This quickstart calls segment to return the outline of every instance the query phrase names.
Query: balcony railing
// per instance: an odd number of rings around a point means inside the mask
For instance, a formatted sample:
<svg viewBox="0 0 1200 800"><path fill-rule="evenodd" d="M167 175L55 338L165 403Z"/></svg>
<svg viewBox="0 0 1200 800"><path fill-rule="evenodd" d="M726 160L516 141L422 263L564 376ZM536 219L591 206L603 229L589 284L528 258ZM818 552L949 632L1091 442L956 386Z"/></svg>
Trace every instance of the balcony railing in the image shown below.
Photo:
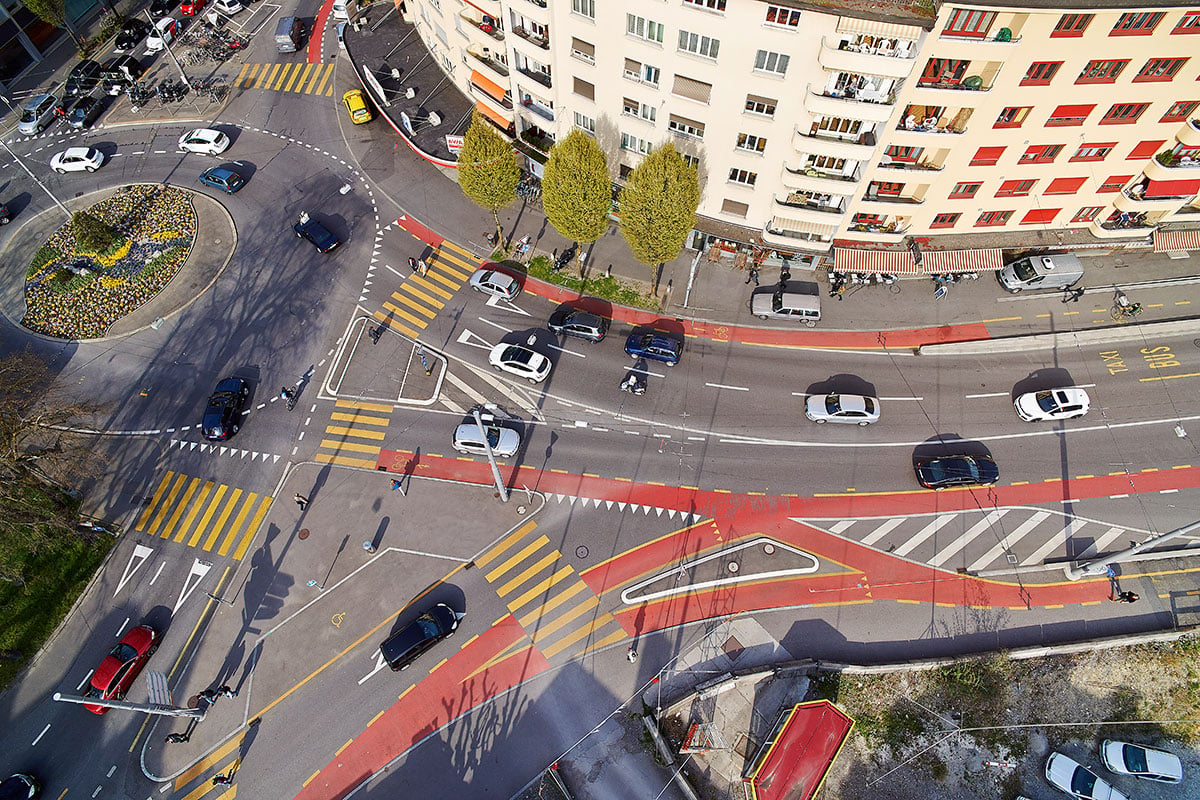
<svg viewBox="0 0 1200 800"><path fill-rule="evenodd" d="M535 45L544 50L550 50L550 43L548 37L543 36L532 31L527 30L522 27L516 27L511 31L516 35Z"/></svg>
<svg viewBox="0 0 1200 800"><path fill-rule="evenodd" d="M1181 156L1172 152L1164 152L1156 155L1155 160L1164 167L1170 169L1200 169L1200 159L1192 156Z"/></svg>
<svg viewBox="0 0 1200 800"><path fill-rule="evenodd" d="M895 101L895 94L869 89L861 89L859 90L824 90L816 93L828 98L847 101L868 103L882 105L892 105Z"/></svg>
<svg viewBox="0 0 1200 800"><path fill-rule="evenodd" d="M888 169L914 171L942 171L944 166L923 162L891 161L882 161L877 165L881 168Z"/></svg>
<svg viewBox="0 0 1200 800"><path fill-rule="evenodd" d="M915 59L916 47L912 44L902 49L898 49L886 46L880 47L873 44L849 42L839 42L835 49L843 51L908 60Z"/></svg>
<svg viewBox="0 0 1200 800"><path fill-rule="evenodd" d="M554 117L553 112L537 103L529 101L525 101L522 105L526 109L531 111L537 115L549 121L553 121Z"/></svg>
<svg viewBox="0 0 1200 800"><path fill-rule="evenodd" d="M506 65L496 60L472 51L473 50L467 49L468 54L497 73L505 77L509 76L509 71Z"/></svg>
<svg viewBox="0 0 1200 800"><path fill-rule="evenodd" d="M518 72L534 80L547 88L551 88L552 84L550 75L544 72L526 67L518 67Z"/></svg>
<svg viewBox="0 0 1200 800"><path fill-rule="evenodd" d="M862 200L869 202L892 203L912 205L921 205L926 201L922 198L918 198L909 196L889 195L882 195L872 192L870 187Z"/></svg>
<svg viewBox="0 0 1200 800"><path fill-rule="evenodd" d="M834 214L844 214L845 208L839 205L833 205L821 202L811 198L806 199L801 197L791 196L782 199L777 196L774 200L780 205L795 208Z"/></svg>
<svg viewBox="0 0 1200 800"><path fill-rule="evenodd" d="M919 80L917 84L918 88L985 92L990 91L991 86L985 86L982 78L978 76L969 76L961 81L950 79L945 79L933 81Z"/></svg>
<svg viewBox="0 0 1200 800"><path fill-rule="evenodd" d="M816 167L808 166L794 169L785 165L785 170L794 175L846 182L850 183L858 181L859 177L859 172L857 168L849 175L836 172L824 170Z"/></svg>
<svg viewBox="0 0 1200 800"><path fill-rule="evenodd" d="M958 129L950 126L938 127L936 123L931 125L920 124L909 125L903 122L896 126L896 131L905 131L918 133L941 134L949 134L960 135L966 132L965 128Z"/></svg>
<svg viewBox="0 0 1200 800"><path fill-rule="evenodd" d="M513 107L513 102L510 95L506 92L502 100L497 100L493 95L472 82L470 85L475 94L486 99L491 102L499 105L506 109L511 110Z"/></svg>
<svg viewBox="0 0 1200 800"><path fill-rule="evenodd" d="M492 23L485 23L477 11L473 14L464 9L459 14L460 17L472 26L487 34L498 41L504 41L504 34L498 24L498 20Z"/></svg>

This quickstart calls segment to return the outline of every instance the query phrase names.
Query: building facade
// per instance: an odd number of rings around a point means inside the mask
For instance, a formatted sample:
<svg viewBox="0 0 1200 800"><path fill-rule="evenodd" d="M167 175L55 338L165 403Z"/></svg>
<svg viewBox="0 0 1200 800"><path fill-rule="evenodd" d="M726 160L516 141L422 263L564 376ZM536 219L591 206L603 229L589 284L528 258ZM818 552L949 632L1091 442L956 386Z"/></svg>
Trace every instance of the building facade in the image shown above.
<svg viewBox="0 0 1200 800"><path fill-rule="evenodd" d="M575 126L590 132L606 151L617 183L652 147L669 140L699 167L703 192L693 244L759 249L809 263L837 253L864 270L914 271L914 251L962 252L963 259L933 259L939 270L996 265L1000 249L1144 247L1175 229L1200 228L1200 54L1200 7L1170 1L1147 6L1094 2L1073 7L1034 2L928 5L890 0L873 3L870 17L856 4L729 0L405 0L402 11L455 84L499 127L544 151Z"/></svg>

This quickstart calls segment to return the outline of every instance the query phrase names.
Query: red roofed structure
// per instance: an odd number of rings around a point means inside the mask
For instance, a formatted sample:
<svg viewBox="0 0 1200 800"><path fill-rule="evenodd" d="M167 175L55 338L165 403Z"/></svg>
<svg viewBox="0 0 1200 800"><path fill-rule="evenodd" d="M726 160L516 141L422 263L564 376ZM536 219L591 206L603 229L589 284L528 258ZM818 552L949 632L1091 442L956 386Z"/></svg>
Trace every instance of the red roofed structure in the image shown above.
<svg viewBox="0 0 1200 800"><path fill-rule="evenodd" d="M816 795L854 724L852 719L826 699L796 705L782 717L775 735L761 750L751 771L743 780L746 796L750 800L809 800Z"/></svg>

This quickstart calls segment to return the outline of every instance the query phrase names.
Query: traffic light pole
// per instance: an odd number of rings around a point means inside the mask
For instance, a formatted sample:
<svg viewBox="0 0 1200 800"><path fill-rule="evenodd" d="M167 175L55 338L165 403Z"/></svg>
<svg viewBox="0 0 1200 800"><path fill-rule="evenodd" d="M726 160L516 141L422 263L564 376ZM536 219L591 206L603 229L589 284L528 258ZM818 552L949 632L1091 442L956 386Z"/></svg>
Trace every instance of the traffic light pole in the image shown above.
<svg viewBox="0 0 1200 800"><path fill-rule="evenodd" d="M1086 577L1103 575L1107 573L1109 565L1127 561L1144 552L1150 550L1168 540L1200 530L1200 521L1191 524L1148 539L1130 548L1112 555L1079 564L1068 564L1065 569L1066 578L1073 581Z"/></svg>
<svg viewBox="0 0 1200 800"><path fill-rule="evenodd" d="M509 500L509 493L500 474L492 449L485 430L479 410L476 407L472 412L474 418L483 443L487 451L488 458L497 492L503 502L507 503Z"/></svg>
<svg viewBox="0 0 1200 800"><path fill-rule="evenodd" d="M55 701L79 704L93 705L108 708L136 711L148 714L177 717L192 718L203 721L208 707L182 708L168 705L147 703L134 703L62 694L57 692L52 696Z"/></svg>

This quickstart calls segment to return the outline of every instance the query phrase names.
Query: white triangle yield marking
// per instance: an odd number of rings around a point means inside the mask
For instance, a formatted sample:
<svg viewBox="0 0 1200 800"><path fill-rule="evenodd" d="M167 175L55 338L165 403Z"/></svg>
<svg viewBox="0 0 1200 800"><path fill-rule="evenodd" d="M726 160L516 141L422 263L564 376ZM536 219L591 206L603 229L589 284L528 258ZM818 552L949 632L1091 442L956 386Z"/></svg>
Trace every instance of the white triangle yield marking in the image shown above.
<svg viewBox="0 0 1200 800"><path fill-rule="evenodd" d="M359 302L363 302L367 301L367 297L366 297L365 293L359 296Z"/></svg>
<svg viewBox="0 0 1200 800"><path fill-rule="evenodd" d="M524 316L531 316L530 313L518 307L509 301L497 296L490 296L486 304L491 307L499 308L505 310Z"/></svg>
<svg viewBox="0 0 1200 800"><path fill-rule="evenodd" d="M140 544L135 544L134 550L129 560L113 594L114 598L116 596L146 560L155 551L151 548Z"/></svg>
<svg viewBox="0 0 1200 800"><path fill-rule="evenodd" d="M613 505L613 501L609 500L605 501L607 510L611 510L611 509Z"/></svg>
<svg viewBox="0 0 1200 800"><path fill-rule="evenodd" d="M675 519L678 512L674 509L669 509L668 512L670 519L674 520Z"/></svg>
<svg viewBox="0 0 1200 800"><path fill-rule="evenodd" d="M272 456L272 463L276 463L280 460L281 456L277 455Z"/></svg>
<svg viewBox="0 0 1200 800"><path fill-rule="evenodd" d="M209 562L202 561L198 558L195 558L188 574L172 612L172 616L178 611L182 605L199 584L199 583L209 571L213 565Z"/></svg>
<svg viewBox="0 0 1200 800"><path fill-rule="evenodd" d="M364 282L364 289L369 286L372 285L373 281L367 278Z"/></svg>
<svg viewBox="0 0 1200 800"><path fill-rule="evenodd" d="M380 260L376 257L372 257L370 264L374 264Z"/></svg>
<svg viewBox="0 0 1200 800"><path fill-rule="evenodd" d="M617 505L618 505L619 510L623 512L626 510L627 504L627 503L622 501L618 501Z"/></svg>
<svg viewBox="0 0 1200 800"><path fill-rule="evenodd" d="M490 351L493 347L486 340L465 328L458 336L456 340L458 343Z"/></svg>
<svg viewBox="0 0 1200 800"><path fill-rule="evenodd" d="M231 449L226 446L220 446L219 451L220 449L220 455L226 455L228 450Z"/></svg>
<svg viewBox="0 0 1200 800"><path fill-rule="evenodd" d="M266 453L262 453L262 458L264 462L268 461L271 457L271 454Z"/></svg>
<svg viewBox="0 0 1200 800"><path fill-rule="evenodd" d="M658 517L661 517L664 512L665 509L664 509L660 507L655 509Z"/></svg>
<svg viewBox="0 0 1200 800"><path fill-rule="evenodd" d="M195 450L198 445L199 447L199 444L195 442L190 442L189 445L189 449L191 450Z"/></svg>

